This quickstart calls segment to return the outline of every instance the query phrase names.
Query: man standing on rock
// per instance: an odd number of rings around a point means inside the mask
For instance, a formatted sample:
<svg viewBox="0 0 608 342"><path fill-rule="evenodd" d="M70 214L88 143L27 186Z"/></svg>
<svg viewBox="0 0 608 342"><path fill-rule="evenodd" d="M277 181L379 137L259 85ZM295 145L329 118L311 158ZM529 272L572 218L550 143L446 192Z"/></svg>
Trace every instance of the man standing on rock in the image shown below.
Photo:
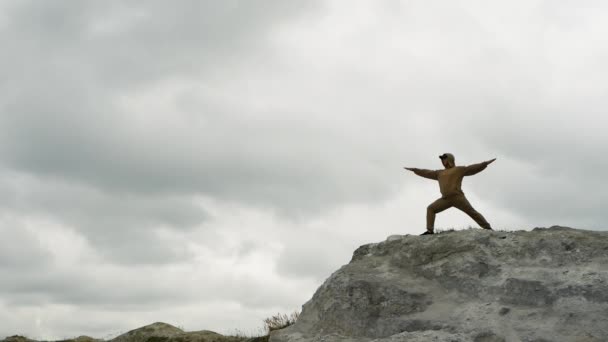
<svg viewBox="0 0 608 342"><path fill-rule="evenodd" d="M471 206L461 189L461 184L464 176L469 176L474 175L482 171L490 164L496 160L496 158L480 163L467 166L456 166L454 157L450 152L439 156L445 169L443 170L429 170L404 167L409 170L420 176L438 181L442 197L438 199L427 207L427 215L426 219L427 225L427 231L421 235L434 234L434 223L436 214L452 207L456 207L466 213L478 224L483 228L488 230L492 230L491 226L484 217Z"/></svg>

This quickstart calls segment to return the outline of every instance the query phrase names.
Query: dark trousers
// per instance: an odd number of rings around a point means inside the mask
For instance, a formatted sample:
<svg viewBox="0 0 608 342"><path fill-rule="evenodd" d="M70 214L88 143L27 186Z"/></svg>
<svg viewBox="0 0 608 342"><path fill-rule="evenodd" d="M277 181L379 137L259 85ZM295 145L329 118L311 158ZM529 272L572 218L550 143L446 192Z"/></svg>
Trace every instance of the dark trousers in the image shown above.
<svg viewBox="0 0 608 342"><path fill-rule="evenodd" d="M427 231L434 231L435 215L451 207L455 207L466 213L468 215L480 226L485 229L491 229L490 225L481 213L475 210L464 195L457 195L446 198L440 198L427 207Z"/></svg>

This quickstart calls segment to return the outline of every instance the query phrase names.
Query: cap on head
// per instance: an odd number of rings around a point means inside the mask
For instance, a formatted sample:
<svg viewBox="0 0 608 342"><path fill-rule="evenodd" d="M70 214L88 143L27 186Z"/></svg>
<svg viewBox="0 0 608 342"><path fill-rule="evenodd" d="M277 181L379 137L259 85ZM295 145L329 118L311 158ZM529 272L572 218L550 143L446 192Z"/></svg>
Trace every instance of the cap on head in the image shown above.
<svg viewBox="0 0 608 342"><path fill-rule="evenodd" d="M446 164L450 167L454 167L455 165L455 158L453 154L449 153L445 153L439 156L443 163L444 161L444 165Z"/></svg>

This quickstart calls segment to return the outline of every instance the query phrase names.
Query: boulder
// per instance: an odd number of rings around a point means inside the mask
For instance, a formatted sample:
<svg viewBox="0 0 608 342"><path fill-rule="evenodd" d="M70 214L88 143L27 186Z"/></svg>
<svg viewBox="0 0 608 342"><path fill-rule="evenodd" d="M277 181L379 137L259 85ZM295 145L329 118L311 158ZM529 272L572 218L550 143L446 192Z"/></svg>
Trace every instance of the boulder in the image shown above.
<svg viewBox="0 0 608 342"><path fill-rule="evenodd" d="M271 333L270 342L395 341L536 341L608 341L608 232L588 231L556 226L528 231L503 232L473 229L422 236L392 236L384 242L368 244L358 248L349 263L332 274L303 307L298 321L290 327Z"/></svg>

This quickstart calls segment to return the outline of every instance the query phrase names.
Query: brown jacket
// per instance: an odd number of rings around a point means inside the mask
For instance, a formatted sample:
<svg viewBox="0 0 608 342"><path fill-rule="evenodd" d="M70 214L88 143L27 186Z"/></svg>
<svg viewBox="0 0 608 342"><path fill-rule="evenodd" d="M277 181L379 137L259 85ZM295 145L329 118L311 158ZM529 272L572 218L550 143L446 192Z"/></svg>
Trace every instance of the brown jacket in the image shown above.
<svg viewBox="0 0 608 342"><path fill-rule="evenodd" d="M451 162L451 167L446 169L436 170L415 169L413 172L418 175L429 179L438 180L441 194L444 199L455 195L465 195L461 188L462 181L464 177L474 175L482 171L488 166L487 162L478 163L467 166L455 166L453 156L448 155L448 162Z"/></svg>

